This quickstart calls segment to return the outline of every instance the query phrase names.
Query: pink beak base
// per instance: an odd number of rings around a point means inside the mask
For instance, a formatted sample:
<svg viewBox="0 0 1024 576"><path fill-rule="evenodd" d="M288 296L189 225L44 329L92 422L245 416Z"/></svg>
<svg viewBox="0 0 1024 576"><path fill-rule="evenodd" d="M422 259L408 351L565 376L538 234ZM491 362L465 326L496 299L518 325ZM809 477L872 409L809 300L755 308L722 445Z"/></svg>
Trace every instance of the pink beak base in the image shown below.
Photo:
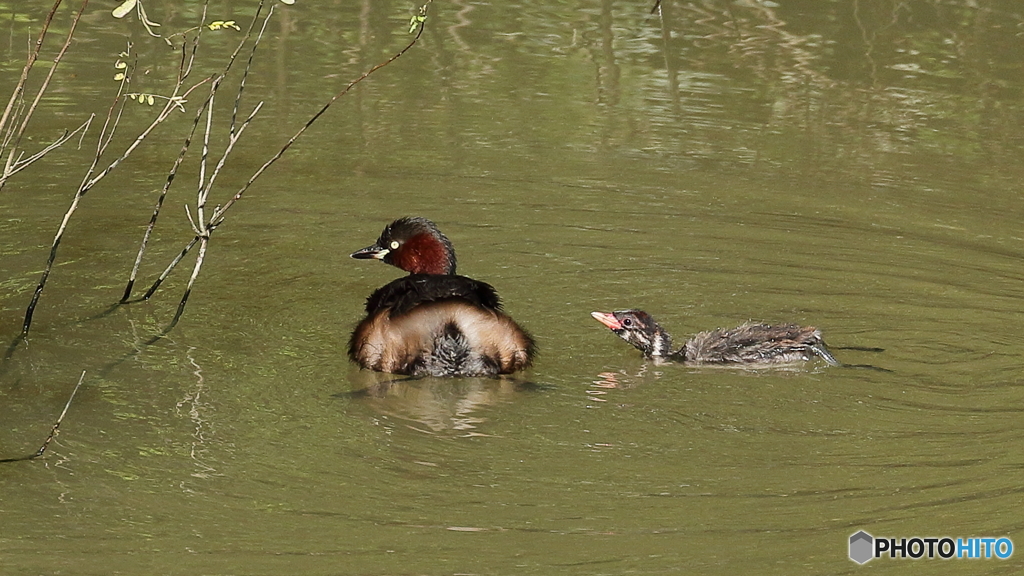
<svg viewBox="0 0 1024 576"><path fill-rule="evenodd" d="M590 315L607 327L612 330L621 330L622 326L618 319L611 313L593 312Z"/></svg>

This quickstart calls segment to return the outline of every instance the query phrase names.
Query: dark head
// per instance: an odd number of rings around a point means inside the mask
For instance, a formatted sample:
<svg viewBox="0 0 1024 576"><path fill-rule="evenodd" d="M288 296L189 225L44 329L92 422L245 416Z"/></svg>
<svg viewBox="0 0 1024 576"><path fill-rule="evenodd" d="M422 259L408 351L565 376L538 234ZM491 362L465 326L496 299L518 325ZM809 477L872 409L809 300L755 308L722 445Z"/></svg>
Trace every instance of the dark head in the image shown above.
<svg viewBox="0 0 1024 576"><path fill-rule="evenodd" d="M432 221L421 217L403 217L386 226L375 244L354 252L351 257L358 259L378 259L413 274L455 274L456 266L456 256L450 241L443 235Z"/></svg>
<svg viewBox="0 0 1024 576"><path fill-rule="evenodd" d="M608 313L592 312L592 316L622 338L641 351L648 357L660 357L672 355L671 337L649 314L640 310L625 310Z"/></svg>

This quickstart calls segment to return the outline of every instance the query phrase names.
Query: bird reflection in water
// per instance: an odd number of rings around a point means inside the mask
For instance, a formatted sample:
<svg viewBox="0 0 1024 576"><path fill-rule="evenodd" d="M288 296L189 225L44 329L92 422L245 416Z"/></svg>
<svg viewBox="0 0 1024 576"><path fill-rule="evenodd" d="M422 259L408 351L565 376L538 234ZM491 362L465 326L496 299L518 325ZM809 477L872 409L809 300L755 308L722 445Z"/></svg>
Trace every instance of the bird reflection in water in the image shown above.
<svg viewBox="0 0 1024 576"><path fill-rule="evenodd" d="M477 429L488 420L484 415L488 408L512 401L521 395L539 389L538 385L512 378L396 378L392 375L362 371L354 375L354 381L365 386L360 389L334 395L336 397L356 400L381 415L404 421L411 428L429 433L455 432L462 436L477 436L486 435Z"/></svg>
<svg viewBox="0 0 1024 576"><path fill-rule="evenodd" d="M648 364L642 364L636 374L629 374L625 370L617 372L602 372L597 375L597 379L591 381L591 385L586 391L589 400L599 402L606 402L605 396L613 389L627 389L636 387L646 382L660 378L663 373L659 370L649 370Z"/></svg>

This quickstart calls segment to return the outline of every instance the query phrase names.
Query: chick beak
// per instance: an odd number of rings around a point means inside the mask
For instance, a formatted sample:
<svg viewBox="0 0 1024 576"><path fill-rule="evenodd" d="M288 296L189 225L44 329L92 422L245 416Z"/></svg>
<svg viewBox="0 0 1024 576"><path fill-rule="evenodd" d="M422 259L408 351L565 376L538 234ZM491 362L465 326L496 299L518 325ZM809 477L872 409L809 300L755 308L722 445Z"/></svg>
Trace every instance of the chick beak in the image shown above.
<svg viewBox="0 0 1024 576"><path fill-rule="evenodd" d="M622 325L619 321L612 313L592 312L591 316L613 331L623 329Z"/></svg>

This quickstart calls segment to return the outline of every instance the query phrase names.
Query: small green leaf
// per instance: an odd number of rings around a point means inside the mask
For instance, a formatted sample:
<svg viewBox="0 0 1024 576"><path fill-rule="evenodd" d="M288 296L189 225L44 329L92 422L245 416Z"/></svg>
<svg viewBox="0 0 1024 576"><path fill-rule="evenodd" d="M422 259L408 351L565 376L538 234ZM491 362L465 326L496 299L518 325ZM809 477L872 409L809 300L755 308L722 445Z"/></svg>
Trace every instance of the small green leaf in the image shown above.
<svg viewBox="0 0 1024 576"><path fill-rule="evenodd" d="M126 74L118 72L120 73L115 74L114 79L116 81L120 81L125 79L125 75Z"/></svg>
<svg viewBox="0 0 1024 576"><path fill-rule="evenodd" d="M138 0L127 0L112 11L112 16L116 18L122 18L132 11L136 6Z"/></svg>
<svg viewBox="0 0 1024 576"><path fill-rule="evenodd" d="M207 25L210 30L220 30L228 28L232 28L236 30L241 30L234 20L228 21L221 21L217 20L219 21L214 21Z"/></svg>
<svg viewBox="0 0 1024 576"><path fill-rule="evenodd" d="M147 97L147 101L148 105L153 106L154 104L154 99L153 95L148 95Z"/></svg>
<svg viewBox="0 0 1024 576"><path fill-rule="evenodd" d="M115 69L123 70L127 68L127 64L125 62L121 61L117 61L115 64Z"/></svg>
<svg viewBox="0 0 1024 576"><path fill-rule="evenodd" d="M282 3L288 5L293 5L295 2L295 0L281 0Z"/></svg>

